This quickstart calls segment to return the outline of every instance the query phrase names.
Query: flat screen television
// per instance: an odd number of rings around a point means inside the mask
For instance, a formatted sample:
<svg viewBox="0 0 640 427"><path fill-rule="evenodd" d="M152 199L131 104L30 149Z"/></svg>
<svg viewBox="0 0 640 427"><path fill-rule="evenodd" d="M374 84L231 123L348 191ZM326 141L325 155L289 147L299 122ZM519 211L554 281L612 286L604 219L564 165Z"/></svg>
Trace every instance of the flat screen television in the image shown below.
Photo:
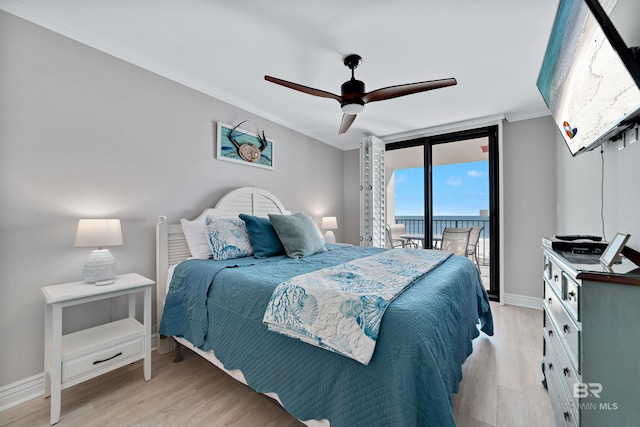
<svg viewBox="0 0 640 427"><path fill-rule="evenodd" d="M605 142L619 137L624 132L640 123L640 74L636 75L637 66L632 55L633 50L626 47L597 0L561 0L558 9L537 82L537 86L564 140L573 156L593 149Z"/></svg>

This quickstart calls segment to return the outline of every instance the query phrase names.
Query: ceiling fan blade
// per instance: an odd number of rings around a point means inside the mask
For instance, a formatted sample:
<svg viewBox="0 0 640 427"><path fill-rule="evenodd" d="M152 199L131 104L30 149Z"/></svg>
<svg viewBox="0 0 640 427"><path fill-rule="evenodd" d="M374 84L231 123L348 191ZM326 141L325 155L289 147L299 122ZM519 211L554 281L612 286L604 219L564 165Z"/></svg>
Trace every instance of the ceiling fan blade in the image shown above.
<svg viewBox="0 0 640 427"><path fill-rule="evenodd" d="M344 114L343 115L342 120L340 128L339 133L340 134L346 133L347 131L355 120L357 116L358 115Z"/></svg>
<svg viewBox="0 0 640 427"><path fill-rule="evenodd" d="M421 92L445 87L458 84L455 78L444 79L436 80L399 85L382 88L366 93L362 98L365 103L385 100Z"/></svg>
<svg viewBox="0 0 640 427"><path fill-rule="evenodd" d="M315 96L334 99L342 103L342 97L329 92L313 88L299 84L280 79L266 75L264 76L265 80L292 89Z"/></svg>

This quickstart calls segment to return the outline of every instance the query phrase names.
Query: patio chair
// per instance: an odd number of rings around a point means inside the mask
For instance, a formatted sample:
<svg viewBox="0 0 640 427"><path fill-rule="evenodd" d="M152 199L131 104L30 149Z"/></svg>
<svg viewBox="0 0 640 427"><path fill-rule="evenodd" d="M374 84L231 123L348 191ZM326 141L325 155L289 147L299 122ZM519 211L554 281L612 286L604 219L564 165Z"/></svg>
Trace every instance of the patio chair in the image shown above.
<svg viewBox="0 0 640 427"><path fill-rule="evenodd" d="M387 228L387 234L391 247L391 248L406 247L415 247L416 245L408 239L399 237L402 235L406 234L406 228L404 224L388 224L386 230Z"/></svg>
<svg viewBox="0 0 640 427"><path fill-rule="evenodd" d="M483 226L475 226L471 228L466 254L467 257L472 256L476 264L478 269L480 269L479 263L478 252L478 246L479 238L481 233L484 228Z"/></svg>
<svg viewBox="0 0 640 427"><path fill-rule="evenodd" d="M452 228L448 227L444 229L442 234L441 249L452 252L457 255L466 256L471 228Z"/></svg>

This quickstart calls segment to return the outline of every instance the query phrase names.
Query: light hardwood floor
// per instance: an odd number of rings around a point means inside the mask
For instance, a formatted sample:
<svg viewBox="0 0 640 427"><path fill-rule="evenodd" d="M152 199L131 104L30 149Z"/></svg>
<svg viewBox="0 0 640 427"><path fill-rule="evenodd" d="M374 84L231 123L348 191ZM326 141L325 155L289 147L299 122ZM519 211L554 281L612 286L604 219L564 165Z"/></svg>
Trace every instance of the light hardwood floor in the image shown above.
<svg viewBox="0 0 640 427"><path fill-rule="evenodd" d="M141 361L63 391L61 419L57 426L213 426L271 426L275 427L302 426L271 399L250 390L187 349L184 362L177 364L172 363L173 354L160 355L153 353L152 379L147 384L143 378ZM542 311L512 306L502 306L492 303L496 334L491 338L483 334L474 341L474 351L462 367L464 376L458 394L454 395L454 414L459 427L513 426L540 427L554 426L548 394L541 384ZM0 426L49 426L49 399L38 398L0 413Z"/></svg>

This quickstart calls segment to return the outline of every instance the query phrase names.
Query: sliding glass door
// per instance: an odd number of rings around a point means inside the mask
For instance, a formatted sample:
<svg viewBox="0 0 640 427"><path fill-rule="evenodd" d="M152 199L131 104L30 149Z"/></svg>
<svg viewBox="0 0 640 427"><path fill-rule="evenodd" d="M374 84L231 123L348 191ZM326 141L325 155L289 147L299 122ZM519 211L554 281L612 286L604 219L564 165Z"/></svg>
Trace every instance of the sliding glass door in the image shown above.
<svg viewBox="0 0 640 427"><path fill-rule="evenodd" d="M492 299L497 300L499 295L498 260L498 139L497 125L484 128L393 143L386 145L387 223L405 224L407 235L420 247L437 248L443 231L445 227L474 228L480 232L469 247L468 257L477 265L486 289Z"/></svg>

